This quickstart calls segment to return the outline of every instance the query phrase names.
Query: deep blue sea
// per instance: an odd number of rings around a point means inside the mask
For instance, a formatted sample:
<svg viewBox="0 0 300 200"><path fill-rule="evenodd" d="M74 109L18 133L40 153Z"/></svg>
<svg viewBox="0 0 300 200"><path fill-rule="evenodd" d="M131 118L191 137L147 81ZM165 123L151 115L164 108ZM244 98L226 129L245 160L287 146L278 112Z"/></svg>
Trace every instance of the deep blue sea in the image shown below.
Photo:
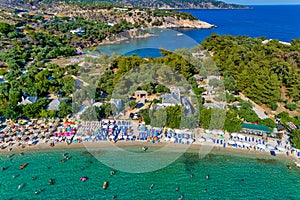
<svg viewBox="0 0 300 200"><path fill-rule="evenodd" d="M114 45L106 45L99 48L101 52L105 52L109 54L114 53L125 55L130 55L134 53L143 57L151 56L154 57L160 56L159 52L159 48L164 48L170 50L174 50L180 48L190 48L196 45L213 33L236 35L244 35L252 37L260 37L264 36L268 39L277 39L282 41L289 42L293 39L300 38L300 5L280 5L276 6L252 6L254 9L240 10L183 10L181 11L189 12L200 19L217 26L217 28L211 29L202 29L184 30L180 29L174 30L159 30L154 29L153 32L160 36L146 39L138 39L129 41L125 41ZM184 36L177 36L178 31L184 34Z"/></svg>

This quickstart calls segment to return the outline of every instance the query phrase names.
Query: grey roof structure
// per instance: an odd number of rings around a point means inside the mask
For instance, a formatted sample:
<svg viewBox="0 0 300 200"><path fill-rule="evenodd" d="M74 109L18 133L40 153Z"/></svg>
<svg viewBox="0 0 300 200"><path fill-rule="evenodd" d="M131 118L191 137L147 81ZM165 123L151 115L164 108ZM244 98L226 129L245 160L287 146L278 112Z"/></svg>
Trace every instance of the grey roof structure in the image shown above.
<svg viewBox="0 0 300 200"><path fill-rule="evenodd" d="M46 109L49 110L59 111L59 107L61 102L65 100L66 101L70 99L67 98L56 98L52 100L48 105Z"/></svg>

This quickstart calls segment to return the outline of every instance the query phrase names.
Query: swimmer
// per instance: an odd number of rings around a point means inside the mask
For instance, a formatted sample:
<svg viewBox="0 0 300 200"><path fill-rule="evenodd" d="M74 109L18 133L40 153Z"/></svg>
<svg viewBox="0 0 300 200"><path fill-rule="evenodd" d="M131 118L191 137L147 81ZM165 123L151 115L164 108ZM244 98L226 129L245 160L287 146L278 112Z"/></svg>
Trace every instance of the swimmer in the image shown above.
<svg viewBox="0 0 300 200"><path fill-rule="evenodd" d="M243 179L240 181L243 183L246 181Z"/></svg>
<svg viewBox="0 0 300 200"><path fill-rule="evenodd" d="M179 187L176 187L176 191L179 191Z"/></svg>
<svg viewBox="0 0 300 200"><path fill-rule="evenodd" d="M207 192L207 189L204 189L204 192Z"/></svg>
<svg viewBox="0 0 300 200"><path fill-rule="evenodd" d="M113 194L112 199L114 199L118 196L114 195Z"/></svg>
<svg viewBox="0 0 300 200"><path fill-rule="evenodd" d="M191 173L190 178L193 178L193 174L192 175Z"/></svg>
<svg viewBox="0 0 300 200"><path fill-rule="evenodd" d="M35 178L33 175L32 180L36 180L36 176Z"/></svg>
<svg viewBox="0 0 300 200"><path fill-rule="evenodd" d="M152 189L154 186L154 184L151 184L149 188L150 189Z"/></svg>
<svg viewBox="0 0 300 200"><path fill-rule="evenodd" d="M115 171L113 170L111 170L110 175L111 176L115 174Z"/></svg>
<svg viewBox="0 0 300 200"><path fill-rule="evenodd" d="M53 185L54 183L53 179L51 178L49 181L49 185Z"/></svg>
<svg viewBox="0 0 300 200"><path fill-rule="evenodd" d="M206 179L209 179L209 175L210 174L206 175Z"/></svg>

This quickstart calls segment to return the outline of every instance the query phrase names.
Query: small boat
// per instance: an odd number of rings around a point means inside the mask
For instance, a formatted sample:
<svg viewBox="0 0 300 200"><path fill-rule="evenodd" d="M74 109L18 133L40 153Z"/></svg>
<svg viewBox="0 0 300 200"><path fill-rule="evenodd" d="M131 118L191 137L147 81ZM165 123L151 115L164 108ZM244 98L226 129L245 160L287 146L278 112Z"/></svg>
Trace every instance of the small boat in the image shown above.
<svg viewBox="0 0 300 200"><path fill-rule="evenodd" d="M142 147L143 152L144 151L147 151L148 149L148 147Z"/></svg>
<svg viewBox="0 0 300 200"><path fill-rule="evenodd" d="M20 169L24 169L28 164L29 163L25 163L21 165L20 168Z"/></svg>
<svg viewBox="0 0 300 200"><path fill-rule="evenodd" d="M178 33L175 35L179 36L183 36L183 34L182 33Z"/></svg>
<svg viewBox="0 0 300 200"><path fill-rule="evenodd" d="M106 180L103 184L103 189L106 190L108 186L108 182Z"/></svg>
<svg viewBox="0 0 300 200"><path fill-rule="evenodd" d="M89 178L85 177L82 177L81 176L80 181L84 182Z"/></svg>

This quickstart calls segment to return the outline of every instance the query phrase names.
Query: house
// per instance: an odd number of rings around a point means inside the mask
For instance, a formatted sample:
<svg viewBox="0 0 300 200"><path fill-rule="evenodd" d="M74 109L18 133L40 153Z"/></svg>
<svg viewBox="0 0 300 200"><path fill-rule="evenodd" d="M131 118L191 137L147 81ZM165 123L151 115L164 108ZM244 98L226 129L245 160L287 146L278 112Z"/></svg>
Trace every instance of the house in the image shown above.
<svg viewBox="0 0 300 200"><path fill-rule="evenodd" d="M184 87L180 86L173 86L169 88L171 93L180 93L178 94L183 93L187 90L185 90Z"/></svg>
<svg viewBox="0 0 300 200"><path fill-rule="evenodd" d="M76 33L80 35L86 31L80 28L78 28L74 30L70 30L71 33L74 34Z"/></svg>
<svg viewBox="0 0 300 200"><path fill-rule="evenodd" d="M162 95L162 105L165 106L169 106L182 105L181 101L181 97L179 93L173 93L169 94L166 94Z"/></svg>
<svg viewBox="0 0 300 200"><path fill-rule="evenodd" d="M125 6L123 7L128 8L132 8L134 7L130 4L125 4Z"/></svg>
<svg viewBox="0 0 300 200"><path fill-rule="evenodd" d="M240 132L250 133L250 134L254 133L255 134L262 135L268 133L272 133L272 131L269 127L258 124L254 124L244 123L242 125L242 131Z"/></svg>
<svg viewBox="0 0 300 200"><path fill-rule="evenodd" d="M156 109L165 108L165 107L179 105L184 107L184 111L185 115L192 115L195 111L195 110L189 98L185 97L181 97L180 93L172 93L170 94L166 94L162 95L162 103L156 105Z"/></svg>
<svg viewBox="0 0 300 200"><path fill-rule="evenodd" d="M216 108L225 109L226 108L226 104L220 103L205 103L203 104L204 108Z"/></svg>
<svg viewBox="0 0 300 200"><path fill-rule="evenodd" d="M50 111L49 110L59 111L59 107L61 102L63 101L67 101L70 99L68 98L56 98L52 100L48 105L46 109L46 110Z"/></svg>
<svg viewBox="0 0 300 200"><path fill-rule="evenodd" d="M51 16L47 15L45 15L43 16L44 20L50 20L51 18Z"/></svg>
<svg viewBox="0 0 300 200"><path fill-rule="evenodd" d="M24 98L24 96L22 96L22 101L17 104L20 105L24 105L36 103L38 98L37 96L28 96Z"/></svg>
<svg viewBox="0 0 300 200"><path fill-rule="evenodd" d="M148 96L148 92L144 90L137 90L134 94L134 98L139 99L143 98L147 98Z"/></svg>
<svg viewBox="0 0 300 200"><path fill-rule="evenodd" d="M108 24L109 26L113 26L117 24L116 22L109 22Z"/></svg>
<svg viewBox="0 0 300 200"><path fill-rule="evenodd" d="M206 56L205 54L197 52L198 53L192 53L192 56L198 58L202 58Z"/></svg>

